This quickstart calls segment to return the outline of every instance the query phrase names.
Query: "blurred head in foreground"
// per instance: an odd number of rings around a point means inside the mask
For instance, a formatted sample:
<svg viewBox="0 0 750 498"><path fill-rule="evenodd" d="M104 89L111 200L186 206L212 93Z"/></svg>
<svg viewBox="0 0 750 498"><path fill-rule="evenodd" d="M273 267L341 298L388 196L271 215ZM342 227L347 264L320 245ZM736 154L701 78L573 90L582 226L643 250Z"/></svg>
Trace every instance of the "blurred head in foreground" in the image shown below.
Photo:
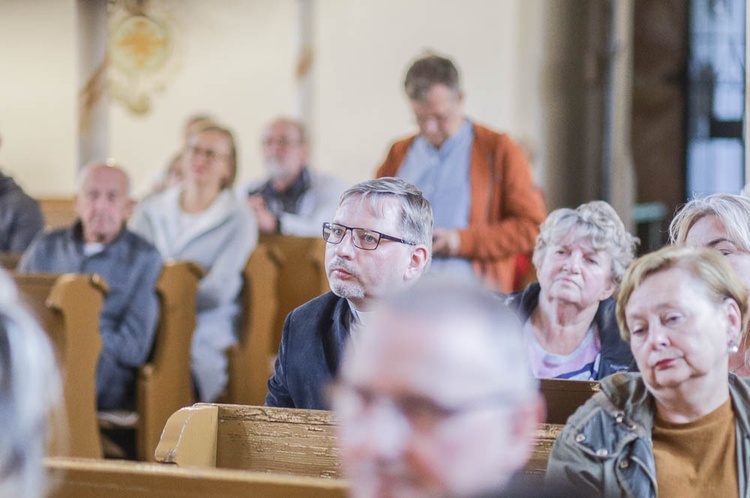
<svg viewBox="0 0 750 498"><path fill-rule="evenodd" d="M372 322L350 340L339 377L332 390L332 403L340 424L339 435L342 463L352 483L352 495L358 497L408 496L466 496L499 489L528 461L535 428L542 421L544 409L535 380L530 376L519 324L494 296L475 282L428 275L404 292L389 298L377 309Z"/></svg>
<svg viewBox="0 0 750 498"><path fill-rule="evenodd" d="M58 408L60 393L60 383L52 347L45 334L19 300L13 282L4 272L0 272L0 419L4 428L0 432L0 498L35 498L44 496L47 486L45 473L42 461L48 444L48 416Z"/></svg>

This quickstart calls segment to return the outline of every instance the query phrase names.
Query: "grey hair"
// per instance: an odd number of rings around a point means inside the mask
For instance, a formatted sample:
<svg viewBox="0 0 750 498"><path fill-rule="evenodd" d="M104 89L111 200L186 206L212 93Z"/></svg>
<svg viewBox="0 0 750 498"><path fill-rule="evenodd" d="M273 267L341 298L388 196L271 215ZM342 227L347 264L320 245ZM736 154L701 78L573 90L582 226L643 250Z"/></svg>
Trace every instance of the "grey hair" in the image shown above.
<svg viewBox="0 0 750 498"><path fill-rule="evenodd" d="M358 197L363 201L368 201L370 207L374 213L381 217L385 217L383 210L383 201L387 199L393 199L399 202L398 225L403 233L399 236L409 242L426 246L430 257L432 252L433 212L430 204L417 187L399 178L391 177L384 177L359 183L346 190L340 197L339 206L352 197Z"/></svg>
<svg viewBox="0 0 750 498"><path fill-rule="evenodd" d="M459 334L475 333L479 335L488 352L492 355L493 381L507 389L506 393L515 401L525 401L536 397L538 392L538 381L532 374L523 338L522 325L514 313L504 306L498 294L490 291L476 278L460 274L440 273L425 275L409 288L385 298L377 313L394 314L408 321L412 320L421 322L440 323L460 317L472 317L471 323L480 324L470 330L455 330Z"/></svg>
<svg viewBox="0 0 750 498"><path fill-rule="evenodd" d="M746 253L750 253L750 198L738 195L720 193L694 199L684 205L672 220L669 227L670 241L674 244L683 244L692 226L699 220L708 215L715 215L735 244Z"/></svg>
<svg viewBox="0 0 750 498"><path fill-rule="evenodd" d="M126 195L129 199L131 195L131 180L127 171L113 159L110 158L106 160L94 160L88 163L79 170L76 179L76 191L80 193L83 187L84 182L93 169L99 167L105 167L112 168L123 173L126 180Z"/></svg>
<svg viewBox="0 0 750 498"><path fill-rule="evenodd" d="M49 417L59 409L61 390L60 380L52 347L46 335L20 301L13 283L6 273L0 272L0 419L4 421L0 436L0 498L23 497L37 498L45 495L47 484L47 478L42 461L48 442Z"/></svg>
<svg viewBox="0 0 750 498"><path fill-rule="evenodd" d="M266 130L272 126L277 124L281 124L285 125L290 126L297 130L302 144L307 144L308 136L305 124L300 120L285 116L279 116L272 121L266 126Z"/></svg>
<svg viewBox="0 0 750 498"><path fill-rule="evenodd" d="M598 200L582 204L575 209L561 208L550 213L540 227L540 232L537 238L532 260L537 269L541 266L549 246L558 244L575 228L579 229L580 238L588 240L595 250L607 252L611 257L611 277L614 284L619 284L627 268L632 262L635 257L636 249L639 239L628 232L614 208L605 201Z"/></svg>
<svg viewBox="0 0 750 498"><path fill-rule="evenodd" d="M419 58L412 63L405 76L404 85L405 91L409 99L420 101L424 99L431 88L437 84L441 84L458 93L461 91L460 80L459 74L457 68L450 59L433 54L429 54Z"/></svg>

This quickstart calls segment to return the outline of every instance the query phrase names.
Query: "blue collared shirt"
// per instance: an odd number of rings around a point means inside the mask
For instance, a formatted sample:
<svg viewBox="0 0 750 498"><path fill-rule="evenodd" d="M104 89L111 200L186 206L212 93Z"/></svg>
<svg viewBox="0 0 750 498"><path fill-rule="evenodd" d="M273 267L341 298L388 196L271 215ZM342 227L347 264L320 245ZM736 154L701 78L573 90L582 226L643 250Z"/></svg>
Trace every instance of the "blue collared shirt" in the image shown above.
<svg viewBox="0 0 750 498"><path fill-rule="evenodd" d="M469 223L471 192L470 188L469 169L471 157L471 149L474 137L473 126L469 120L465 120L457 133L445 141L440 148L436 148L420 135L416 137L410 146L405 159L399 171L399 177L417 186L432 205L435 227L453 229L465 229ZM473 273L470 260L463 258L434 258L432 265L433 270L449 269Z"/></svg>

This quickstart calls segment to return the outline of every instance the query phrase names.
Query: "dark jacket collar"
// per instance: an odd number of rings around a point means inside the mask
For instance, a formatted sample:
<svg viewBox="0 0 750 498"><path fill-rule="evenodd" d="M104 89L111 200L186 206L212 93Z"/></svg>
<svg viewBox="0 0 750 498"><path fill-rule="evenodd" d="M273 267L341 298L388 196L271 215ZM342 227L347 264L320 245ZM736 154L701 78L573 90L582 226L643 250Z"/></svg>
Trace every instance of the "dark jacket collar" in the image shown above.
<svg viewBox="0 0 750 498"><path fill-rule="evenodd" d="M619 371L635 371L636 367L629 344L622 340L615 316L615 300L611 297L599 303L594 321L599 331L601 350L601 360L597 375L599 379ZM533 311L537 307L541 288L538 282L534 282L522 291L508 295L505 299L505 304L518 315L522 323L528 320Z"/></svg>

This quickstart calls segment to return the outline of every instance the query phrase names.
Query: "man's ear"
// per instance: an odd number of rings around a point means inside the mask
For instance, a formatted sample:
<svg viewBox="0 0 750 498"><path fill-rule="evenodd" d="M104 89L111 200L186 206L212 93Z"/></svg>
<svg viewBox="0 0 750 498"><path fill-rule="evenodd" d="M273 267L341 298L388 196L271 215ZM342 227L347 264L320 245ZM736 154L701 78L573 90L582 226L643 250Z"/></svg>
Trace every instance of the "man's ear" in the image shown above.
<svg viewBox="0 0 750 498"><path fill-rule="evenodd" d="M404 272L404 280L407 281L413 280L419 277L424 272L428 259L428 251L425 245L418 245L413 247L410 257L409 263Z"/></svg>

